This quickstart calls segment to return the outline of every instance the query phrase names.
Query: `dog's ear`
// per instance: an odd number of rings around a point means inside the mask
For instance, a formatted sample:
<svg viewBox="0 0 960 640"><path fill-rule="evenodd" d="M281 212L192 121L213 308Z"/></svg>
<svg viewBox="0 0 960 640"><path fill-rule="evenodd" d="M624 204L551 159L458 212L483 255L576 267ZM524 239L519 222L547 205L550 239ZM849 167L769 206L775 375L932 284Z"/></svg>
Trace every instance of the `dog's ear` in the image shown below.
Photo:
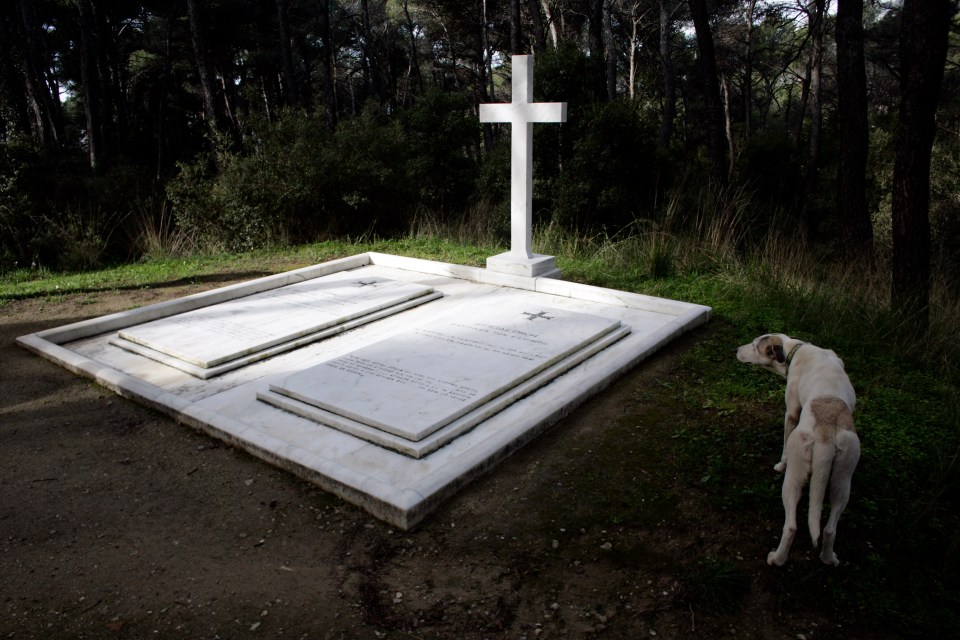
<svg viewBox="0 0 960 640"><path fill-rule="evenodd" d="M782 364L786 359L781 339L777 336L768 335L763 337L758 347L759 351L762 347L762 351L767 358L773 359Z"/></svg>
<svg viewBox="0 0 960 640"><path fill-rule="evenodd" d="M779 363L784 363L786 359L783 348L782 344L774 344L772 348L775 355L776 359Z"/></svg>

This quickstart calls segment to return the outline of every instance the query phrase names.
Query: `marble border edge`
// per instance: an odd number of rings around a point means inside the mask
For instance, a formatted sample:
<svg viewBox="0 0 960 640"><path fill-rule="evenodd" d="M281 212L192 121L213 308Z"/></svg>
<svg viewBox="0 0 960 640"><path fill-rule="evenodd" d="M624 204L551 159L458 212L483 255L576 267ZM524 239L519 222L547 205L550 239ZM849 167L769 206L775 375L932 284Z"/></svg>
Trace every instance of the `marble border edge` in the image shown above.
<svg viewBox="0 0 960 640"><path fill-rule="evenodd" d="M369 254L363 253L297 269L212 289L182 297L44 330L31 335L58 345L125 328L130 326L212 305L245 296L339 272L366 266L372 263Z"/></svg>
<svg viewBox="0 0 960 640"><path fill-rule="evenodd" d="M487 269L373 252L368 252L372 264L436 275L447 276L483 284L489 284L583 300L620 306L680 317L684 317L692 313L698 315L705 312L709 314L712 310L709 306L673 300L645 294L620 291L582 283L541 276L534 277L491 271Z"/></svg>
<svg viewBox="0 0 960 640"><path fill-rule="evenodd" d="M370 264L374 265L411 271L426 274L451 277L481 284L481 276L484 270L483 268L435 261L425 259L374 252L366 252L370 260Z"/></svg>
<svg viewBox="0 0 960 640"><path fill-rule="evenodd" d="M178 417L179 421L209 436L220 440L345 500L377 518L404 530L410 529L408 512L424 498L410 489L400 489L383 483L367 475L299 447L291 445L270 435L192 402Z"/></svg>
<svg viewBox="0 0 960 640"><path fill-rule="evenodd" d="M369 265L377 265L530 291L621 306L681 317L691 313L711 312L711 307L636 293L617 291L591 285L543 277L531 277L494 272L481 268L373 252L359 254L206 291L175 299L48 329L31 334L54 344L63 344L130 326L298 282Z"/></svg>
<svg viewBox="0 0 960 640"><path fill-rule="evenodd" d="M35 333L15 339L18 345L33 353L78 375L92 380L101 386L125 398L133 400L179 421L180 416L192 403L158 387L79 354L42 338Z"/></svg>

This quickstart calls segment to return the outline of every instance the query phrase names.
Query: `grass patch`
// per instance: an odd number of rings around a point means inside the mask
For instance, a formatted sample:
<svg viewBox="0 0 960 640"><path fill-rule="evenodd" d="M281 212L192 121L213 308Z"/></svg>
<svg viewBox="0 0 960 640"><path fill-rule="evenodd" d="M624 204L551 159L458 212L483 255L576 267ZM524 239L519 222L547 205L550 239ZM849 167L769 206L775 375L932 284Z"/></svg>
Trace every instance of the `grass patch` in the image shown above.
<svg viewBox="0 0 960 640"><path fill-rule="evenodd" d="M394 241L331 241L289 248L278 248L231 254L201 254L189 257L148 259L137 263L119 265L101 270L76 272L57 272L44 269L19 269L0 274L0 301L76 293L153 287L179 281L188 283L219 275L236 274L267 275L368 251L384 252L419 258L480 266L490 254L488 248L466 246L435 238L412 238Z"/></svg>

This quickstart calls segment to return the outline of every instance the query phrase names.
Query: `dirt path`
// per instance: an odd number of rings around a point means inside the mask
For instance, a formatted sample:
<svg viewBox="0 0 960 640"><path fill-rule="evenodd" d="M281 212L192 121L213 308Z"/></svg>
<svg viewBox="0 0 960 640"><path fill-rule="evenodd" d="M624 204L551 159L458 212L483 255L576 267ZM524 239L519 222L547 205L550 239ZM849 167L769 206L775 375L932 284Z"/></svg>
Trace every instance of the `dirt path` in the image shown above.
<svg viewBox="0 0 960 640"><path fill-rule="evenodd" d="M657 356L457 496L411 532L399 532L306 483L84 380L13 345L16 336L229 283L219 282L17 301L0 306L0 439L5 453L0 478L0 637L29 638L590 638L811 638L850 637L826 619L785 614L764 588L770 522L746 532L716 514L707 520L696 496L687 495L673 458L672 425L680 413L679 400L663 382L673 376L683 349L710 334L711 328L700 329ZM731 558L730 577L718 580L698 571L695 559L707 553ZM728 613L705 597L703 580L736 592L740 606Z"/></svg>

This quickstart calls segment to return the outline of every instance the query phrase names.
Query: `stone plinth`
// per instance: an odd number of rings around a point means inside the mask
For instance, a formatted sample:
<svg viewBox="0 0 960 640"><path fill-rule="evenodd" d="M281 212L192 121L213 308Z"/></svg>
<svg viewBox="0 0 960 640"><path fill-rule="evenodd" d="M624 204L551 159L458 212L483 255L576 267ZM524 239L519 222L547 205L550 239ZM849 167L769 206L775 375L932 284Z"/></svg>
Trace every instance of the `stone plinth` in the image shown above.
<svg viewBox="0 0 960 640"><path fill-rule="evenodd" d="M556 266L556 257L531 253L530 257L511 252L495 255L488 257L486 261L487 269L498 272L527 277L539 277L560 279L562 273Z"/></svg>

